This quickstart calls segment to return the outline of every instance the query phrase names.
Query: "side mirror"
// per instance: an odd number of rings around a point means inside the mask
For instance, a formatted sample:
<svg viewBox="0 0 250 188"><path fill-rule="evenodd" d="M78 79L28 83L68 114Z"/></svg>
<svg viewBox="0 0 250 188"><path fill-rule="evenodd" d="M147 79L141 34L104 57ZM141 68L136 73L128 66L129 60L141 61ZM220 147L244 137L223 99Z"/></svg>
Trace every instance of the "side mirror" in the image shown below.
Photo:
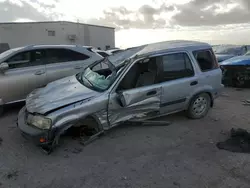
<svg viewBox="0 0 250 188"><path fill-rule="evenodd" d="M0 71L3 72L4 72L9 69L9 67L8 63L1 63L0 66Z"/></svg>

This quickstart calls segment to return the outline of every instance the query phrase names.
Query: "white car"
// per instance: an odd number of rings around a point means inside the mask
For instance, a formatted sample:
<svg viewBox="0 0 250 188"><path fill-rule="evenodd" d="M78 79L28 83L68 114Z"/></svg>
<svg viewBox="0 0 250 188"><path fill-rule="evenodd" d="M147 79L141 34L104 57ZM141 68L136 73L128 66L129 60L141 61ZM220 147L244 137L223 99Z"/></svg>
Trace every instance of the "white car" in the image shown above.
<svg viewBox="0 0 250 188"><path fill-rule="evenodd" d="M82 46L91 52L95 53L99 56L100 56L104 58L108 56L112 55L112 53L107 51L102 50L92 46Z"/></svg>
<svg viewBox="0 0 250 188"><path fill-rule="evenodd" d="M65 77L70 76L82 71L93 62L103 59L100 55L90 51L88 49L81 46L73 45L32 45L23 47L10 49L0 54L0 115L4 105L20 101L24 101L28 93L29 93L35 89L46 86L48 83L59 79ZM64 91L67 92L72 92L70 91Z"/></svg>
<svg viewBox="0 0 250 188"><path fill-rule="evenodd" d="M106 52L108 53L115 54L124 50L118 48L114 48L114 49L107 50Z"/></svg>
<svg viewBox="0 0 250 188"><path fill-rule="evenodd" d="M105 58L106 57L110 56L111 55L113 54L111 53L103 50L95 49L97 48L92 48L92 51L100 55Z"/></svg>

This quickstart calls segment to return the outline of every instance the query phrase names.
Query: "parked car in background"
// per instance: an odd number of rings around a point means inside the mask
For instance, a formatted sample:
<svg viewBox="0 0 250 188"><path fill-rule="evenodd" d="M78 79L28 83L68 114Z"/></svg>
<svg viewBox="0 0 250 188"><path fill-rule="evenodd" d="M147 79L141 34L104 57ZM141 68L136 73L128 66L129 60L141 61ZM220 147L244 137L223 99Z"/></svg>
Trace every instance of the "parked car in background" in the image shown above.
<svg viewBox="0 0 250 188"><path fill-rule="evenodd" d="M11 49L0 54L0 111L2 112L4 105L20 101L24 101L28 93L35 89L40 87L44 87L48 83L64 77L70 76L82 71L86 67L90 64L98 60L102 59L102 57L97 55L83 47L74 45L33 45L29 46Z"/></svg>
<svg viewBox="0 0 250 188"><path fill-rule="evenodd" d="M250 51L249 51L244 55L246 56L250 56Z"/></svg>
<svg viewBox="0 0 250 188"><path fill-rule="evenodd" d="M234 57L225 61L223 61L220 65L221 68L223 73L222 82L223 84L227 86L240 87L250 87L250 56L237 56L239 57Z"/></svg>
<svg viewBox="0 0 250 188"><path fill-rule="evenodd" d="M117 48L112 49L106 50L107 53L115 54L119 52L122 52L124 50Z"/></svg>
<svg viewBox="0 0 250 188"><path fill-rule="evenodd" d="M86 48L92 52L96 53L102 57L104 58L108 56L112 55L112 53L102 50L98 49L94 47L88 47Z"/></svg>
<svg viewBox="0 0 250 188"><path fill-rule="evenodd" d="M9 50L10 48L9 44L7 43L0 43L0 54L5 51Z"/></svg>
<svg viewBox="0 0 250 188"><path fill-rule="evenodd" d="M250 48L250 46L246 45L217 45L212 47L216 55L216 57L219 63L221 63L223 61L231 58L237 56L245 55L248 51Z"/></svg>
<svg viewBox="0 0 250 188"><path fill-rule="evenodd" d="M74 127L79 128L79 134L84 140L88 140L101 133L126 121L139 121L169 114L185 110L189 118L198 119L204 117L208 112L214 103L214 99L219 96L220 91L222 87L221 82L222 73L218 65L211 46L206 43L187 41L169 41L167 42L155 43L132 48L105 58L90 65L82 72L75 75L58 80L49 84L45 87L32 92L27 96L26 105L20 112L18 116L18 126L25 136L32 138L39 145L46 148L53 148L58 142L60 135L68 129ZM104 63L107 66L99 66ZM101 70L100 67L106 67Z"/></svg>

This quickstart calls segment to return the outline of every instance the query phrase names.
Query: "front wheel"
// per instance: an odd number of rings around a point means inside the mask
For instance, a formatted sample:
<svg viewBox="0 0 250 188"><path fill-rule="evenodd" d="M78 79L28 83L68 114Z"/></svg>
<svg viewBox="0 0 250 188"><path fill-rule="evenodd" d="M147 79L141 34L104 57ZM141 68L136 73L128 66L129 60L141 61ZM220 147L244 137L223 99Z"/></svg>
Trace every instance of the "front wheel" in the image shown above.
<svg viewBox="0 0 250 188"><path fill-rule="evenodd" d="M202 118L207 115L208 112L210 108L211 104L211 100L210 96L206 93L203 93L199 94L193 98L190 104L187 112L187 116L192 119L198 119Z"/></svg>

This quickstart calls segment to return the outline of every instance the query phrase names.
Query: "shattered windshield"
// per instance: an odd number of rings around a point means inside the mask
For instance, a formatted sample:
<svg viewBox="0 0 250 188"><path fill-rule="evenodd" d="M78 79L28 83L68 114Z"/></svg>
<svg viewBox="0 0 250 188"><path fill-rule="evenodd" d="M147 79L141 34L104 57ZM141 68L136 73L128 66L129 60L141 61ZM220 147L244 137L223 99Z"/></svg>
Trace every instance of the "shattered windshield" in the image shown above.
<svg viewBox="0 0 250 188"><path fill-rule="evenodd" d="M85 69L85 71L76 75L76 77L80 83L94 90L101 91L107 90L110 86L115 80L121 71L125 66L125 62L126 62L138 52L142 50L145 46L139 46L141 47L136 47L128 49L124 51L107 57L97 62Z"/></svg>
<svg viewBox="0 0 250 188"><path fill-rule="evenodd" d="M113 83L123 67L115 67L107 58L104 59L92 65L85 69L85 71L76 75L77 80L84 85L94 90L100 91L104 91L108 89L112 83Z"/></svg>

